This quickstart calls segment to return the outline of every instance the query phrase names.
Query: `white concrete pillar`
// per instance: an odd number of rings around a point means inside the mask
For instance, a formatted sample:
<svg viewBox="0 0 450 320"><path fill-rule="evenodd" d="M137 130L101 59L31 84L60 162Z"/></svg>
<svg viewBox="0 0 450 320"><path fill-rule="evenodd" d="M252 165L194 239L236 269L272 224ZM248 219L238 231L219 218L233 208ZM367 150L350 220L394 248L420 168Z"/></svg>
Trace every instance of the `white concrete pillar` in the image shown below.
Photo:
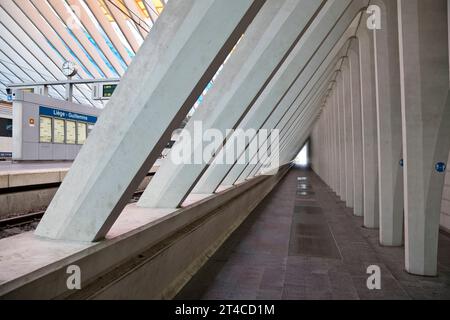
<svg viewBox="0 0 450 320"><path fill-rule="evenodd" d="M326 182L328 186L331 186L331 180L330 176L331 172L331 156L330 135L330 131L329 110L328 97L327 100L324 111L324 115L325 139L326 164Z"/></svg>
<svg viewBox="0 0 450 320"><path fill-rule="evenodd" d="M403 135L405 210L405 254L406 270L413 274L431 276L437 275L437 259L439 228L440 205L444 182L444 172L440 172L438 163L446 163L449 154L450 136L449 66L447 0L398 0L399 21L400 64Z"/></svg>
<svg viewBox="0 0 450 320"><path fill-rule="evenodd" d="M289 118L296 112L296 108L305 95L310 81L321 62L325 59L329 49L333 46L334 31L323 44L320 37L326 35L338 19L337 12L342 12L349 3L343 2L329 2L323 8L308 31L289 57L255 104L253 108L242 121L239 125L239 129L248 130L246 129L269 130L277 127L283 117ZM220 184L227 185L233 184L247 166L242 159L239 154L249 155L248 144L244 150L238 150L238 162L225 164L217 163L217 159L221 159L235 147L231 144L227 144L223 149L219 151L215 159L200 179L193 190L194 193L213 193ZM229 141L233 141L232 137Z"/></svg>
<svg viewBox="0 0 450 320"><path fill-rule="evenodd" d="M275 141L275 146L269 143L267 150L274 147L280 149L280 164L283 164L294 159L289 157L291 151L302 147L307 137L304 136L305 129L310 131L313 124L312 119L317 116L318 111L316 107L318 103L323 95L326 88L327 82L319 82L321 89L311 91L310 94L312 98L308 100L306 107L302 105L298 108L303 111L295 118L289 120L285 127L281 131L279 142ZM255 166L247 166L240 176L237 181L239 182L243 181L260 173L263 162ZM302 145L298 146L298 141L302 141Z"/></svg>
<svg viewBox="0 0 450 320"><path fill-rule="evenodd" d="M332 187L333 191L337 194L338 193L339 181L338 176L339 178L339 156L337 147L336 132L337 131L336 126L336 112L335 95L335 91L333 87L330 92L329 103L330 113L331 131L330 129L331 135L331 146L333 155L332 172Z"/></svg>
<svg viewBox="0 0 450 320"><path fill-rule="evenodd" d="M341 183L341 172L342 168L341 159L340 137L339 104L338 86L335 82L333 89L333 99L334 121L334 130L335 134L334 138L335 142L336 164L335 168L336 170L336 188L335 192L339 198L342 194Z"/></svg>
<svg viewBox="0 0 450 320"><path fill-rule="evenodd" d="M364 190L364 226L368 228L379 228L379 223L378 168L377 119L375 93L375 80L374 57L373 32L368 30L365 24L362 24L358 31L360 50L361 97L362 115L363 176ZM365 13L361 21L365 21L369 18Z"/></svg>
<svg viewBox="0 0 450 320"><path fill-rule="evenodd" d="M349 66L349 58L345 57L343 61L342 68L343 89L344 103L345 131L345 143L346 165L346 203L347 207L352 208L354 202L353 167L353 142L352 119L352 115L351 82L351 76Z"/></svg>
<svg viewBox="0 0 450 320"><path fill-rule="evenodd" d="M353 37L351 41L348 54L349 58L349 69L351 77L351 97L352 127L353 139L352 143L353 147L353 192L354 198L353 207L353 211L356 216L363 216L364 198L363 168L362 135L362 125L361 102L361 92L359 46L359 41L357 37Z"/></svg>
<svg viewBox="0 0 450 320"><path fill-rule="evenodd" d="M248 114L253 112L269 113L273 105L265 105L259 110L260 105L256 103L282 65L302 38L302 32L311 20L320 10L322 3L314 0L299 1L295 0L284 0L280 2L268 1L262 10L268 13L258 24L250 27L257 33L259 28L266 29L259 40L246 50L246 55L240 52L239 46L226 65L223 74L219 76L214 86L205 98L202 107L194 115L184 130L194 137L196 124L202 122L203 131L212 130L221 133L224 138L230 138L227 130L239 128L243 120L251 126L254 119ZM215 156L220 150L222 146L217 146L209 155L205 151L211 141L194 141L189 157L194 163L178 163L171 161L172 151L154 177L137 204L142 207L175 208L180 206L195 186ZM172 150L177 149L184 141L177 142ZM252 35L246 34L242 40L243 44L247 41L247 37ZM281 3L280 9L273 8Z"/></svg>
<svg viewBox="0 0 450 320"><path fill-rule="evenodd" d="M378 157L379 179L380 237L380 244L387 246L399 246L403 244L403 169L400 164L402 157L402 136L399 59L398 38L398 23L397 2L390 0L376 0L372 3L381 7L381 29L375 30L374 35L376 90L378 137Z"/></svg>
<svg viewBox="0 0 450 320"><path fill-rule="evenodd" d="M346 202L347 198L346 181L346 147L345 134L346 130L345 115L345 108L346 108L344 100L344 90L343 77L342 70L339 70L336 80L336 87L338 99L338 117L339 129L338 136L339 134L340 162L340 197L343 202Z"/></svg>
<svg viewBox="0 0 450 320"><path fill-rule="evenodd" d="M333 188L333 183L334 183L333 179L334 169L333 171L334 165L334 157L332 139L333 135L332 134L332 111L330 102L330 98L328 95L326 108L327 118L327 134L328 164L329 169L328 180L328 184L332 190Z"/></svg>
<svg viewBox="0 0 450 320"><path fill-rule="evenodd" d="M308 65L298 77L294 84L285 95L267 123L262 128L284 128L287 122L297 117L297 114L302 112L303 108L297 108L298 105L303 105L305 100L309 97L311 90L317 90L317 84L321 85L326 78L328 82L334 69L336 61L335 55L344 44L343 42L333 50L332 54L329 54L329 50L335 46L335 42L331 39L323 43L320 51L310 60ZM228 186L234 184L239 177L247 177L250 173L254 171L254 165L243 165L235 164L221 184ZM273 122L279 117L275 115L285 108L286 99L291 106L290 110L282 116L281 120ZM292 104L292 96L297 97ZM288 67L287 70L296 69ZM298 91L301 91L296 95L294 94ZM274 93L268 96L273 97Z"/></svg>
<svg viewBox="0 0 450 320"><path fill-rule="evenodd" d="M84 241L96 241L104 237L168 142L173 131L177 128L260 9L265 1L253 0L240 0L238 6L222 0L206 0L202 1L184 0L169 3L136 56L94 129L63 182L37 229L35 234L49 238Z"/></svg>

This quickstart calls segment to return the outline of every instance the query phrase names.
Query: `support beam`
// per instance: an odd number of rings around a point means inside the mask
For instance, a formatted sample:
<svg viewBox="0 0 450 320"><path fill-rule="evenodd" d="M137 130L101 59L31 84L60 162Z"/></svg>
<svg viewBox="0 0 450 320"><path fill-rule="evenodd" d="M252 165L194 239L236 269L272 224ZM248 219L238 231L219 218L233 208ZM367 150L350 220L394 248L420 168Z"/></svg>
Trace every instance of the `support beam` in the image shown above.
<svg viewBox="0 0 450 320"><path fill-rule="evenodd" d="M336 186L335 193L340 197L342 193L341 184L341 172L343 164L341 162L341 154L340 141L339 136L340 138L339 106L339 102L338 87L335 81L332 98L332 103L334 123L334 139L336 158L336 173L335 180Z"/></svg>
<svg viewBox="0 0 450 320"><path fill-rule="evenodd" d="M346 108L344 100L344 87L342 70L339 70L336 79L337 103L338 120L339 128L338 135L339 143L340 171L340 197L343 202L347 202L347 198L346 181L347 177L346 166L347 161L346 158L346 143L345 134L346 130L345 111Z"/></svg>
<svg viewBox="0 0 450 320"><path fill-rule="evenodd" d="M206 0L202 1L186 0L170 3L136 56L98 122L87 142L81 151L43 218L36 231L37 235L49 238L84 241L95 241L103 238L120 214L139 184L157 159L168 142L173 131L178 127L236 43L263 5L265 1L253 0L242 0L238 7L222 0Z"/></svg>
<svg viewBox="0 0 450 320"><path fill-rule="evenodd" d="M348 53L349 59L349 65L351 80L351 100L352 122L353 142L352 140L353 150L353 188L354 186L353 194L354 196L353 211L356 216L363 217L364 197L363 168L362 120L361 105L360 56L359 39L355 37L352 38Z"/></svg>
<svg viewBox="0 0 450 320"><path fill-rule="evenodd" d="M321 75L324 70L330 66L334 67L336 63L336 57L341 57L338 54L347 42L349 37L354 34L359 20L360 2L358 1L352 3L339 18L338 22L326 37L326 39L322 42L320 50L315 55L308 64L307 68L304 70L296 81L307 78L311 72L316 76ZM236 164L224 180L222 184L226 186L231 185L236 182L251 176L256 172L255 167L258 168L260 166L250 165L242 165ZM276 125L277 128L283 127L285 123L280 123L280 125ZM304 94L302 89L297 90L302 90L299 96L300 98ZM292 86L292 89L296 88L298 85L297 83ZM313 32L314 36L318 34L317 32ZM282 121L287 121L285 116ZM300 85L300 89L304 87L304 85ZM297 100L302 102L302 99ZM316 79L315 80L310 83L314 83ZM286 118L290 120L292 118Z"/></svg>
<svg viewBox="0 0 450 320"><path fill-rule="evenodd" d="M357 35L359 39L360 51L361 94L362 118L363 173L364 193L364 226L368 228L379 228L379 210L378 167L377 121L376 104L374 54L373 31L367 29L367 27L363 24L358 31ZM364 13L362 21L369 19L368 15Z"/></svg>
<svg viewBox="0 0 450 320"><path fill-rule="evenodd" d="M274 79L274 84L269 86L255 106L262 105L257 111L251 120L245 124L246 120L240 125L241 129L271 130L280 124L281 119L289 119L296 113L296 108L305 97L311 82L322 65L339 36L331 36L323 42L320 35L324 36L330 31L337 20L337 13L346 9L346 2L330 2L323 8L297 48L293 52L277 75ZM248 164L244 159L248 154L248 143L245 150L238 150L237 162L229 164L218 164L214 161L197 184L193 192L199 193L213 193L220 184L228 185L233 184ZM226 149L233 146L225 146L225 154L230 151ZM218 159L222 158L223 154L219 152Z"/></svg>
<svg viewBox="0 0 450 320"><path fill-rule="evenodd" d="M441 197L443 190L445 172L436 171L436 165L441 162L446 163L449 153L450 137L449 62L447 0L398 0L399 20L400 66L403 136L405 211L405 255L406 270L412 274L428 276L437 276L437 259Z"/></svg>
<svg viewBox="0 0 450 320"><path fill-rule="evenodd" d="M354 201L353 168L353 141L352 118L351 83L351 79L349 61L348 55L343 59L342 70L343 90L344 104L345 132L345 151L346 178L346 203L347 207L352 208Z"/></svg>
<svg viewBox="0 0 450 320"><path fill-rule="evenodd" d="M373 2L381 8L381 29L374 31L375 68L376 84L376 96L378 136L379 197L380 219L380 244L387 246L401 246L403 242L403 169L400 164L402 157L402 133L399 60L397 1L387 0L377 0Z"/></svg>
<svg viewBox="0 0 450 320"><path fill-rule="evenodd" d="M195 113L185 129L193 138L195 131L196 123L201 123L203 128L202 136L206 130L215 130L224 137L230 138L227 130L239 128L241 126L246 129L254 125L258 128L256 117L268 114L274 108L274 104L258 104L258 99L264 95L264 90L271 85L273 78L299 42L308 27L324 5L326 1L308 0L304 1L290 0L276 1L269 1L263 9L264 16L259 17L242 41L245 50L236 50L235 55L228 62L225 70L205 99L202 109ZM186 158L191 163L176 163L172 158L173 151L169 155L158 171L138 203L142 207L171 208L179 207L187 197L208 167L209 163L214 159L213 154L208 154L204 151L211 142L195 141L190 153ZM172 149L177 150L185 141L179 141ZM215 155L220 151L221 146L217 146L212 150ZM253 38L252 32L256 32L260 35ZM247 38L255 41L247 45ZM202 155L204 159L198 159L198 155ZM261 33L260 29L268 31Z"/></svg>

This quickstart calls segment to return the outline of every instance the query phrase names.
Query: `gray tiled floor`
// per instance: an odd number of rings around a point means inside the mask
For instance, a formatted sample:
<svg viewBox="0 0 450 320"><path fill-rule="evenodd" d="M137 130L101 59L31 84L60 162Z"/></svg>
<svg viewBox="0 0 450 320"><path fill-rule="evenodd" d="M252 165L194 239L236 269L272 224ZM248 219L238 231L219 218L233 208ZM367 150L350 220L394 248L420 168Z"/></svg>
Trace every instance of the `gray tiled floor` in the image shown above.
<svg viewBox="0 0 450 320"><path fill-rule="evenodd" d="M440 238L439 259L439 277L427 278L408 275L403 269L404 263L403 248L386 248L378 245L378 231L362 228L362 219L355 216L314 173L294 169L286 177L184 288L176 299L267 299L271 300L286 299L292 300L305 299L450 299L450 238L442 233ZM370 291L366 285L367 277L366 270L369 265L379 265L382 273L382 290ZM297 180L306 176L309 180Z"/></svg>

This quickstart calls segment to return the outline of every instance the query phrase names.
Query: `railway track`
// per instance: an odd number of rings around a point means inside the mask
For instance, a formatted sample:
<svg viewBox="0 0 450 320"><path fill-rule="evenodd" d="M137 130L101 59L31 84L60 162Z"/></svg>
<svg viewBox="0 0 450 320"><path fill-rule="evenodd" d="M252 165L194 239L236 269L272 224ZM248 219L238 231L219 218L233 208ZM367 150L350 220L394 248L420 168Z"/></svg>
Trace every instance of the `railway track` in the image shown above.
<svg viewBox="0 0 450 320"><path fill-rule="evenodd" d="M47 208L43 206L35 209L36 211L31 210L26 213L13 216L9 216L6 218L0 219L0 238L9 236L7 231L5 235L5 231L18 228L27 231L34 228L33 224L38 223L42 218ZM33 185L20 187L16 187L0 189L0 195L17 194L22 194L26 195L28 191L29 192L57 188L62 184L60 183L53 183L49 184ZM142 195L145 190L137 190L132 196L129 203L133 203L137 202ZM150 172L146 177L151 179L155 174L155 172ZM139 187L144 188L147 186L145 185Z"/></svg>
<svg viewBox="0 0 450 320"><path fill-rule="evenodd" d="M44 211L40 211L33 213L25 214L12 217L5 219L0 219L0 230L15 228L20 228L31 224L40 221L45 213L45 209ZM136 203L142 195L144 191L138 191L134 193L129 203Z"/></svg>
<svg viewBox="0 0 450 320"><path fill-rule="evenodd" d="M38 212L21 215L14 217L0 220L0 229L4 229L20 227L31 224L31 223L39 221L42 217L44 215L45 211L40 211Z"/></svg>

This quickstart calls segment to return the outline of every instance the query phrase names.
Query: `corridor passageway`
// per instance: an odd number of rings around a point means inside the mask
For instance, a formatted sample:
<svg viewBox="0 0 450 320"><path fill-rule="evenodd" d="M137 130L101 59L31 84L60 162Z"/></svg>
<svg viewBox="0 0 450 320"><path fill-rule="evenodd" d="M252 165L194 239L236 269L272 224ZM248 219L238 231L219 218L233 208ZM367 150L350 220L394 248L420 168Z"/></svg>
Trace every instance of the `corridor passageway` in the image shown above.
<svg viewBox="0 0 450 320"><path fill-rule="evenodd" d="M355 216L320 179L314 172L295 167L218 251L178 295L177 299L281 299L285 300L312 299L450 299L450 236L444 233L440 234L439 244L438 277L423 277L407 274L404 270L404 248L380 247L378 237L378 231L364 228L362 218ZM376 265L381 268L381 290L369 290L366 285L368 277L367 266Z"/></svg>

